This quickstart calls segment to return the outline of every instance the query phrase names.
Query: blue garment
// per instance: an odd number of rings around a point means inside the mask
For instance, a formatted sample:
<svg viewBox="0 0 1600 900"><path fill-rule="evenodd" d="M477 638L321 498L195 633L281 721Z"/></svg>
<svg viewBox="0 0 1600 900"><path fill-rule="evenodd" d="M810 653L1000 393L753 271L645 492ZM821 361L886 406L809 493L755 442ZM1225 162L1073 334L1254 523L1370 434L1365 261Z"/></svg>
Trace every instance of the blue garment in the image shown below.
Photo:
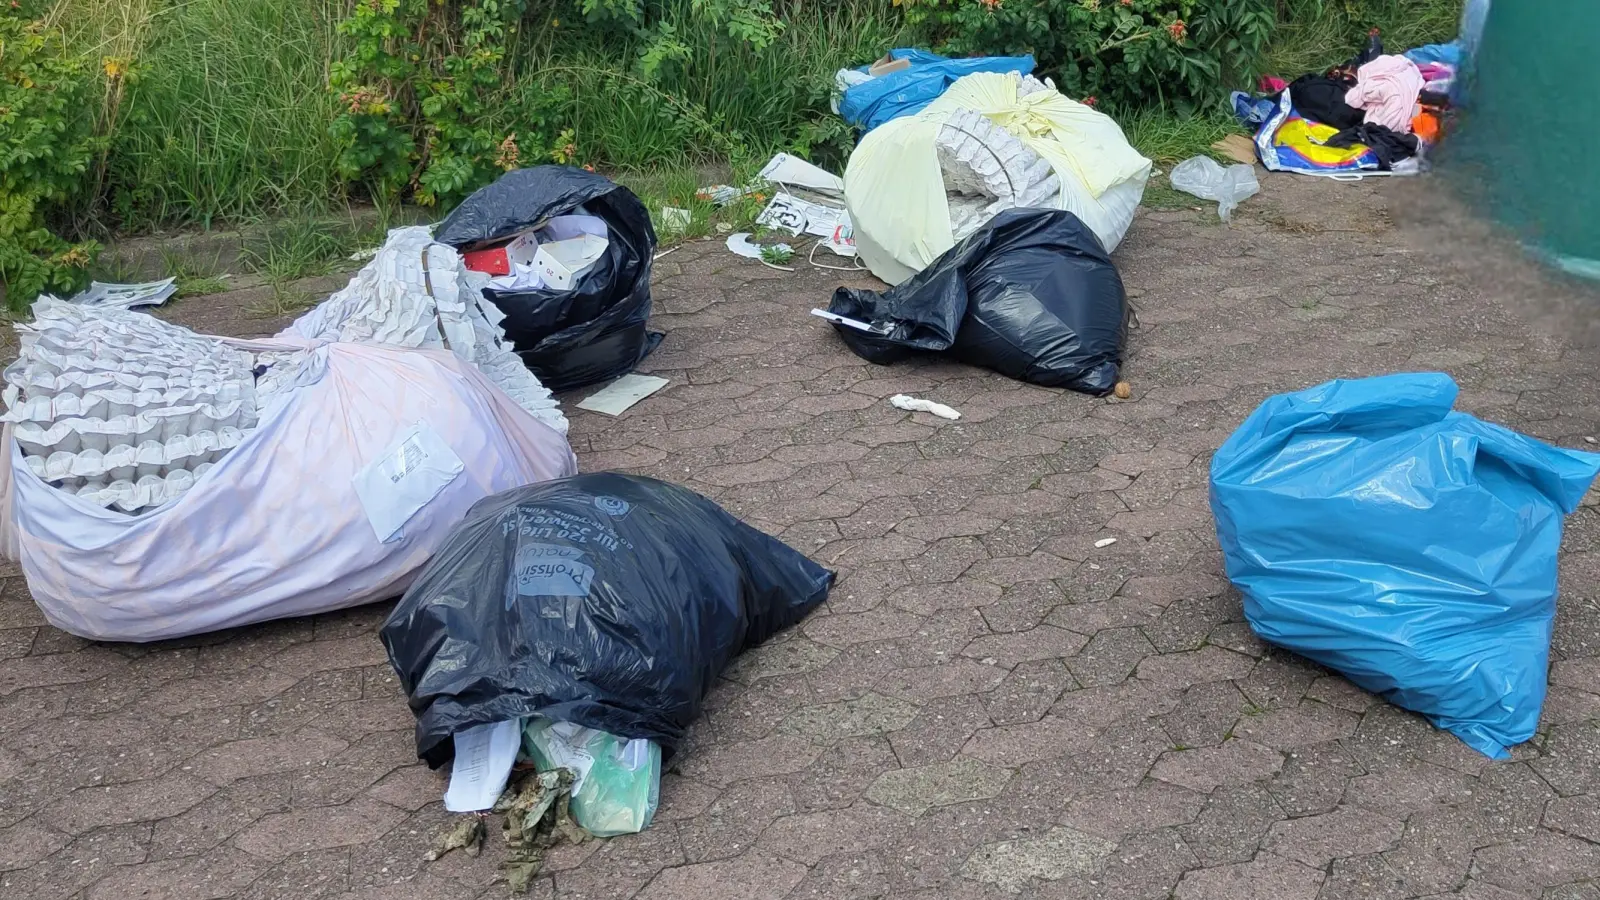
<svg viewBox="0 0 1600 900"><path fill-rule="evenodd" d="M1211 467L1211 504L1229 577L1244 596L1244 613L1256 635L1340 672L1357 685L1422 714L1485 755L1505 759L1508 748L1533 736L1546 690L1548 654L1557 596L1557 559L1564 516L1574 511L1600 470L1600 455L1557 448L1451 409L1458 390L1448 374L1418 373L1328 383L1266 400L1216 452Z"/></svg>
<svg viewBox="0 0 1600 900"><path fill-rule="evenodd" d="M1258 126L1272 117L1277 108L1277 97L1254 97L1244 91L1233 91L1230 95L1230 104L1235 115L1243 125Z"/></svg>
<svg viewBox="0 0 1600 900"><path fill-rule="evenodd" d="M865 133L890 120L919 112L940 96L954 81L966 75L981 72L1030 74L1036 65L1032 56L949 59L926 51L902 48L889 51L892 59L910 59L911 66L850 87L844 91L839 104L839 114ZM860 67L858 71L866 71L871 67Z"/></svg>
<svg viewBox="0 0 1600 900"><path fill-rule="evenodd" d="M1461 42L1457 40L1448 43L1423 45L1406 51L1403 56L1420 66L1429 63L1441 63L1459 69L1464 56L1464 50Z"/></svg>

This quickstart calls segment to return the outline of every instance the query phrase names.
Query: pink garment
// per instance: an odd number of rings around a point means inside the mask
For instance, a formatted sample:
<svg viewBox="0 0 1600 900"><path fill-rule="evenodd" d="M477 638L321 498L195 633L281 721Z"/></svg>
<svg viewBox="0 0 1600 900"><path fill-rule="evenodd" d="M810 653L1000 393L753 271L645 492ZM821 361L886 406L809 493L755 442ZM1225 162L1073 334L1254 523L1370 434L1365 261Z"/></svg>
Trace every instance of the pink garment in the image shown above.
<svg viewBox="0 0 1600 900"><path fill-rule="evenodd" d="M1280 94L1288 87L1288 83L1281 78L1274 76L1264 75L1259 79L1258 86L1258 92L1266 94Z"/></svg>
<svg viewBox="0 0 1600 900"><path fill-rule="evenodd" d="M1405 57L1398 55L1383 55L1361 66L1357 71L1358 84L1347 92L1345 102L1351 106L1365 110L1365 122L1383 125L1398 133L1409 133L1419 94L1426 84L1417 65Z"/></svg>

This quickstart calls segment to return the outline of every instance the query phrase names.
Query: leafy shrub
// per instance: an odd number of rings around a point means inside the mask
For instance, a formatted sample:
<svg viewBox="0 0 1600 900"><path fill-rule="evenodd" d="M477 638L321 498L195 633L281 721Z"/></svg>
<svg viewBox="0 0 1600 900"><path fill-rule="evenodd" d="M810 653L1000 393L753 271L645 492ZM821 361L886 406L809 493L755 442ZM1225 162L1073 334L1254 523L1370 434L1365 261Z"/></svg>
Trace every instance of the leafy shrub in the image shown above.
<svg viewBox="0 0 1600 900"><path fill-rule="evenodd" d="M1123 110L1161 106L1186 114L1220 100L1229 89L1243 82L1257 67L1275 24L1275 8L1270 0L905 0L909 22L939 49L953 55L1005 55L1032 53L1042 74L1052 76L1063 91L1076 98L1092 97Z"/></svg>
<svg viewBox="0 0 1600 900"><path fill-rule="evenodd" d="M557 92L507 103L511 81L507 56L528 6L527 0L472 0L442 4L431 0L359 0L339 30L354 42L349 56L332 64L329 81L343 107L330 128L342 147L338 162L342 177L365 182L378 194L389 195L408 190L425 206L458 199L507 170L552 159L565 162L575 149L555 128L553 114L566 99Z"/></svg>
<svg viewBox="0 0 1600 900"><path fill-rule="evenodd" d="M7 305L14 311L22 311L43 291L69 292L81 286L98 247L91 242L70 243L51 231L45 216L51 207L66 201L82 187L96 146L86 98L86 74L81 65L67 55L59 33L30 18L17 1L0 0L0 286L4 286Z"/></svg>

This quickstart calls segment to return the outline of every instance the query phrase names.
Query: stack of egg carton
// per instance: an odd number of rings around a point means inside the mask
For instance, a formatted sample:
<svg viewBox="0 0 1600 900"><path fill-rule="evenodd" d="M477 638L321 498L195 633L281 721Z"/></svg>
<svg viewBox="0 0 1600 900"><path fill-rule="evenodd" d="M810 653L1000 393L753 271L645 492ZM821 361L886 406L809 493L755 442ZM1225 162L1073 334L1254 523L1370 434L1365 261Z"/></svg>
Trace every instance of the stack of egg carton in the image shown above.
<svg viewBox="0 0 1600 900"><path fill-rule="evenodd" d="M1049 163L1003 127L977 111L961 109L950 114L941 127L934 143L947 193L952 235L958 241L967 237L1004 210L1014 208L1060 208L1060 182ZM1018 96L1054 89L1050 84L1026 75L1019 84Z"/></svg>
<svg viewBox="0 0 1600 900"><path fill-rule="evenodd" d="M35 322L16 326L21 343L20 359L5 369L4 422L10 423L25 464L36 476L97 506L130 513L166 503L182 495L226 453L239 445L258 423L253 354L139 313L79 306L45 298L34 305Z"/></svg>
<svg viewBox="0 0 1600 900"><path fill-rule="evenodd" d="M471 363L529 413L564 435L569 425L553 396L515 355L500 326L505 314L483 297L488 276L467 269L456 250L434 241L428 227L414 226L391 230L377 254L343 289L292 324L284 334L311 340L371 343L420 348L446 348ZM276 367L263 378L263 392L268 378L275 378Z"/></svg>

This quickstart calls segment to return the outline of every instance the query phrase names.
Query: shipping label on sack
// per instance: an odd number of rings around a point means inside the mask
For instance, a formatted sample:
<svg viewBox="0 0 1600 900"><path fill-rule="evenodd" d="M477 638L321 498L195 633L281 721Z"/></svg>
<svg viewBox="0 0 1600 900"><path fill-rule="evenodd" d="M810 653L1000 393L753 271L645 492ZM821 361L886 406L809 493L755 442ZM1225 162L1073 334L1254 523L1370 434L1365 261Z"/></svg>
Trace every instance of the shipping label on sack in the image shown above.
<svg viewBox="0 0 1600 900"><path fill-rule="evenodd" d="M436 496L465 469L463 462L431 426L420 422L403 434L382 454L358 471L351 481L379 543L398 539L405 523Z"/></svg>

